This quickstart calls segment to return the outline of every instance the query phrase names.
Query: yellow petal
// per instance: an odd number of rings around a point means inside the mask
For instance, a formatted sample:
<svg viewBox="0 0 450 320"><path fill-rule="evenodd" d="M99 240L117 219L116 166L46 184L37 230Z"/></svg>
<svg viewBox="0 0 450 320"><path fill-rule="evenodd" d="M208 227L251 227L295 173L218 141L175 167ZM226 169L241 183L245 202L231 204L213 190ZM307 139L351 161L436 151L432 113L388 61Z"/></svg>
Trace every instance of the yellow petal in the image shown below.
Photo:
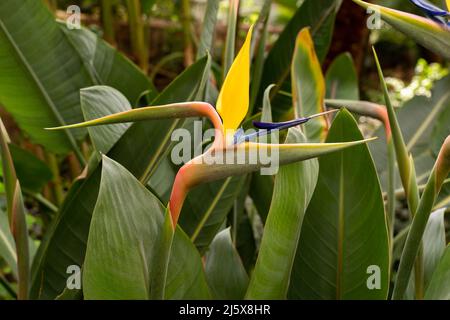
<svg viewBox="0 0 450 320"><path fill-rule="evenodd" d="M227 133L231 130L236 130L246 115L248 110L249 104L250 67L250 51L253 26L251 26L249 30L245 41L233 63L225 79L217 101L216 108L223 121L223 126Z"/></svg>
<svg viewBox="0 0 450 320"><path fill-rule="evenodd" d="M450 0L446 0L447 10L450 11Z"/></svg>

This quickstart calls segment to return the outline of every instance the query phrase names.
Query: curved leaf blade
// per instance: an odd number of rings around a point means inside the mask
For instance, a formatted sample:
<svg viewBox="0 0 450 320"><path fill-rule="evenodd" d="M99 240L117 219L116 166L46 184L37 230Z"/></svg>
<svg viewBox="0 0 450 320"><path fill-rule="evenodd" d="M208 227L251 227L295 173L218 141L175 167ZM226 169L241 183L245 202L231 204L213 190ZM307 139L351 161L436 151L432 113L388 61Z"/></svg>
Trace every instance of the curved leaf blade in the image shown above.
<svg viewBox="0 0 450 320"><path fill-rule="evenodd" d="M301 162L282 167L275 179L272 201L265 225L261 246L246 296L249 299L282 299L286 298L289 286L291 270L293 265L299 237L305 212L316 185L318 173L318 161L314 159L307 161ZM296 129L290 129L286 143L298 143L305 140L304 136Z"/></svg>

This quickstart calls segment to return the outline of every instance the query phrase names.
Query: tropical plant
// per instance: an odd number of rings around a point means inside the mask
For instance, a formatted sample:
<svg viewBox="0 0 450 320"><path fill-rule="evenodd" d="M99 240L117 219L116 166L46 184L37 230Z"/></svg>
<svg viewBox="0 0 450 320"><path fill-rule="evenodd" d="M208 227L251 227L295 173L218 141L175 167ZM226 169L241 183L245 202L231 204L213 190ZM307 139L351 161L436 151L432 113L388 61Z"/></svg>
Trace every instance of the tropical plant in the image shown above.
<svg viewBox="0 0 450 320"><path fill-rule="evenodd" d="M192 39L186 39L189 66L159 93L147 76L148 60L139 13L147 1L127 1L134 37L130 40L142 70L88 29L68 30L65 24L56 21L43 2L3 0L0 9L0 100L29 140L46 153L47 164L12 143L2 123L0 134L3 184L7 215L0 212L0 283L12 297L23 299L450 299L449 255L444 221L450 191L450 111L449 76L435 82L431 98L415 97L396 112L392 105L378 55L373 51L385 105L360 100L357 74L350 54L339 55L323 74L322 67L331 42L335 19L342 2L338 0L304 0L266 55L271 0L265 0L259 17L248 33L236 56L235 51L239 1L230 1L222 68L211 57L219 0L209 0L194 63ZM356 0L363 7L374 6L388 23L448 60L449 45L448 15L421 1L412 1L432 16L430 20ZM48 225L36 251L30 235L24 198L37 202L47 215ZM74 175L65 191L57 161L67 156L83 170ZM102 1L106 38L115 44L109 5ZM382 126L363 135L357 115L379 120ZM396 210L407 208L411 219L400 231L396 225ZM54 197L46 197L40 192L51 179ZM4 262L11 268L7 278L3 275ZM188 9L183 24L189 26Z"/></svg>

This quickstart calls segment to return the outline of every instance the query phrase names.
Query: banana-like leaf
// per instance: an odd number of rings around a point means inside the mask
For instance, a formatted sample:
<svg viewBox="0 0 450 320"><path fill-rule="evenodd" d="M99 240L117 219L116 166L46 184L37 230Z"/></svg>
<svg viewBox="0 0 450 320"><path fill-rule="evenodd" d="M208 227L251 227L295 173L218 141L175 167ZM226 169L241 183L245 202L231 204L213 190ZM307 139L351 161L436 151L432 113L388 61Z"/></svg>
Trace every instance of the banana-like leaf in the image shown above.
<svg viewBox="0 0 450 320"><path fill-rule="evenodd" d="M356 3L364 8L372 8L381 14L381 18L391 25L391 26L415 40L421 45L441 55L448 60L450 57L450 32L448 28L429 19L404 12L373 4L358 0L352 0Z"/></svg>
<svg viewBox="0 0 450 320"><path fill-rule="evenodd" d="M434 272L427 291L426 290L425 299L430 300L450 300L450 289L448 285L450 281L450 246L447 246L444 254Z"/></svg>
<svg viewBox="0 0 450 320"><path fill-rule="evenodd" d="M20 184L18 180L9 148L8 144L9 138L0 119L0 149L4 183L9 226L12 235L15 243L17 262L18 288L18 299L28 299L29 295L30 281L30 263L29 246L28 231L26 221L26 214Z"/></svg>
<svg viewBox="0 0 450 320"><path fill-rule="evenodd" d="M57 23L42 1L27 0L23 1L5 0L0 5L0 67L3 71L0 75L0 101L13 116L21 128L28 133L35 142L42 144L52 151L63 153L73 150L80 156L76 141L85 136L85 130L69 132L49 133L42 128L76 122L83 119L80 107L78 90L96 84L104 83L117 87L123 92L127 92L134 103L142 92L151 88L150 83L132 64L116 51L105 44L94 35L86 30L65 32L66 27ZM83 54L76 50L83 47Z"/></svg>
<svg viewBox="0 0 450 320"><path fill-rule="evenodd" d="M125 56L111 46L86 28L72 30L68 30L65 23L60 23L60 28L62 29L68 40L77 51L90 75L95 81L91 85L106 85L114 88L121 92L133 106L137 105L139 99L144 92L151 101L156 98L158 93L152 82L148 78L136 65ZM89 86L87 84L81 89Z"/></svg>
<svg viewBox="0 0 450 320"><path fill-rule="evenodd" d="M294 112L295 118L300 118L319 113L324 112L324 102L326 91L325 86L325 82L320 64L315 51L314 45L309 28L304 28L299 33L296 40L296 46L292 61L291 72L291 78ZM327 121L325 117L319 117L309 121L304 128L306 135L308 141L316 142L325 140L327 125Z"/></svg>
<svg viewBox="0 0 450 320"><path fill-rule="evenodd" d="M233 300L243 299L248 285L248 276L237 251L232 242L231 233L229 228L227 228L217 234L212 242L209 250L206 256L206 260L205 269L206 277L214 299Z"/></svg>
<svg viewBox="0 0 450 320"><path fill-rule="evenodd" d="M315 46L319 60L323 61L330 45L332 33L334 26L335 16L340 4L340 0L305 0L297 10L273 46L268 55L265 62L259 92L259 96L255 102L261 101L265 90L271 84L275 84L277 89L272 92L272 97L280 90L284 82L288 81L292 58L295 50L295 40L299 31L307 26L311 27L311 34L314 40ZM292 101L288 101L289 108ZM289 89L290 91L290 85L285 86Z"/></svg>
<svg viewBox="0 0 450 320"><path fill-rule="evenodd" d="M126 111L131 110L131 106L127 99L118 91L112 87L102 86L96 86L83 89L80 92L81 107L86 121L113 114ZM97 151L106 154L113 146L130 126L129 124L121 124L119 125L114 125L98 127L88 128L89 134L94 147Z"/></svg>
<svg viewBox="0 0 450 320"><path fill-rule="evenodd" d="M318 163L316 159L292 164L281 168L275 180L274 191L271 206L267 217L262 240L255 268L252 274L246 298L253 299L285 299L289 288L290 277L305 212L314 191L318 175ZM286 143L301 143L307 139L297 129L290 129Z"/></svg>
<svg viewBox="0 0 450 320"><path fill-rule="evenodd" d="M423 271L424 279L424 289L427 290L431 279L437 266L445 251L446 245L445 223L444 216L446 208L442 208L434 212L432 212L426 226L423 237L423 250L424 272ZM412 273L405 298L412 300L414 297L415 288L414 287L414 275Z"/></svg>
<svg viewBox="0 0 450 320"><path fill-rule="evenodd" d="M33 265L31 298L53 299L62 292L66 284L66 267L73 264L79 265L83 264L91 216L97 197L101 172L101 168L94 164L93 168L89 168L92 173L85 179L77 180L70 190L60 210L58 217L53 223L41 244ZM110 151L107 155L124 166L142 181L147 180L157 166L167 147L171 130L180 125L176 120L164 120L151 123L137 123L131 126L127 131ZM203 58L191 66L177 78L154 100L154 104L161 104L182 101L188 101L194 98L198 90L198 85L202 80L208 60Z"/></svg>
<svg viewBox="0 0 450 320"><path fill-rule="evenodd" d="M160 234L163 233L164 217L165 208L154 195L149 192L135 177L115 161L103 156L101 184L97 201L92 216L83 271L83 291L85 299L148 299L154 295L153 277L161 277L165 284L165 272L156 274L156 266L159 247L164 247Z"/></svg>
<svg viewBox="0 0 450 320"><path fill-rule="evenodd" d="M350 53L344 53L335 58L335 59L327 70L325 78L326 82L326 97L329 99L359 100L359 89L357 73L354 64L352 57Z"/></svg>
<svg viewBox="0 0 450 320"><path fill-rule="evenodd" d="M199 45L197 52L197 59L199 59L206 55L208 51L212 52L213 41L215 29L215 25L216 25L219 7L220 0L211 0L207 1L205 13L202 25L202 29L200 38Z"/></svg>
<svg viewBox="0 0 450 320"><path fill-rule="evenodd" d="M186 287L191 290L186 296L182 295L186 289L176 293L184 298L195 297L201 297L205 287L205 278L202 274L200 258L192 244L187 246L185 242L176 243L183 235L173 238L170 222L168 212L164 216L165 209L156 197L152 194L130 173L118 163L104 156L101 185L97 202L93 214L89 236L83 273L83 290L85 299L148 299L152 298L161 299L166 297L165 288L169 278L172 286L176 282L185 281L191 285ZM171 245L178 246L190 253L188 259L185 255L181 261L172 254ZM190 273L177 273L180 263L185 267L189 267ZM177 264L169 262L169 254L171 259ZM180 253L178 248L174 253ZM170 265L177 270L171 270ZM177 229L178 234L183 232Z"/></svg>
<svg viewBox="0 0 450 320"><path fill-rule="evenodd" d="M17 256L15 242L10 230L7 214L1 210L0 213L0 258L4 259L8 264L12 270L13 274L17 277Z"/></svg>
<svg viewBox="0 0 450 320"><path fill-rule="evenodd" d="M288 297L299 299L386 299L389 285L389 243L382 195L374 164L367 146L362 145L357 147L332 154L319 158L319 176L316 188L305 215L291 278ZM339 141L350 141L362 137L355 120L347 111L343 111L335 118L328 134L327 143Z"/></svg>

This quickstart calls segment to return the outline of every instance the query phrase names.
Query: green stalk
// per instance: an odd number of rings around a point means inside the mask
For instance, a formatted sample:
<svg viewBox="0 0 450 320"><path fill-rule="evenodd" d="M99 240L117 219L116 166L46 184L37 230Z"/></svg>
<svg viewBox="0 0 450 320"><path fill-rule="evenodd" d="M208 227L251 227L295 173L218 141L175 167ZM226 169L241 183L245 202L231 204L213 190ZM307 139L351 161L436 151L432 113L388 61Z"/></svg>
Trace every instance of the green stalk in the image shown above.
<svg viewBox="0 0 450 320"><path fill-rule="evenodd" d="M25 195L26 195L34 199L38 202L44 206L48 209L55 213L58 212L58 207L57 207L51 202L47 199L41 194L39 193L35 193L25 189L23 191Z"/></svg>
<svg viewBox="0 0 450 320"><path fill-rule="evenodd" d="M130 31L130 36L133 52L137 59L138 59L139 65L146 74L148 71L148 49L146 45L144 25L142 17L142 12L140 2L139 0L126 0L127 7L128 11L128 16Z"/></svg>
<svg viewBox="0 0 450 320"><path fill-rule="evenodd" d="M422 196L416 213L411 224L402 254L393 293L393 299L402 299L406 290L415 260L421 250L421 242L425 228L437 197L443 184L445 179L450 172L450 136L448 136L442 147L437 160L431 173Z"/></svg>
<svg viewBox="0 0 450 320"><path fill-rule="evenodd" d="M190 66L194 61L194 49L192 41L192 31L191 25L192 19L191 15L190 0L182 0L182 14L181 18L184 38L184 63L185 67Z"/></svg>
<svg viewBox="0 0 450 320"><path fill-rule="evenodd" d="M383 90L392 136L394 148L396 156L400 175L403 187L404 187L409 209L412 217L414 217L415 212L417 211L419 200L419 195L416 174L413 159L408 153L406 145L394 110L390 100L387 87L377 54L374 48L373 49L374 56L377 67L381 85ZM423 258L421 253L417 257L415 272L415 283L416 299L423 299Z"/></svg>
<svg viewBox="0 0 450 320"><path fill-rule="evenodd" d="M393 142L392 137L388 137L387 142L388 167L388 176L387 199L387 209L388 223L390 239L390 248L391 256L392 258L394 235L395 213L395 203L396 199L395 194L395 150Z"/></svg>
<svg viewBox="0 0 450 320"><path fill-rule="evenodd" d="M115 36L114 20L113 15L113 5L112 1L108 0L101 0L101 12L102 22L104 34L104 39L112 45L114 46L116 45Z"/></svg>
<svg viewBox="0 0 450 320"><path fill-rule="evenodd" d="M58 162L55 155L50 153L47 153L47 162L51 171L52 171L53 177L51 184L53 193L54 196L57 204L59 207L61 205L64 199L64 193L62 183L62 181L59 170Z"/></svg>
<svg viewBox="0 0 450 320"><path fill-rule="evenodd" d="M30 266L29 259L28 236L28 231L26 223L26 215L19 181L18 181L8 144L9 137L0 119L0 144L1 158L3 170L3 175L6 198L8 218L10 229L16 244L18 275L18 299L25 300L29 298L29 290Z"/></svg>
<svg viewBox="0 0 450 320"><path fill-rule="evenodd" d="M227 24L228 24L227 28L227 32L225 45L223 65L223 80L225 79L228 72L233 62L235 55L236 28L237 23L239 0L229 0L229 8Z"/></svg>

